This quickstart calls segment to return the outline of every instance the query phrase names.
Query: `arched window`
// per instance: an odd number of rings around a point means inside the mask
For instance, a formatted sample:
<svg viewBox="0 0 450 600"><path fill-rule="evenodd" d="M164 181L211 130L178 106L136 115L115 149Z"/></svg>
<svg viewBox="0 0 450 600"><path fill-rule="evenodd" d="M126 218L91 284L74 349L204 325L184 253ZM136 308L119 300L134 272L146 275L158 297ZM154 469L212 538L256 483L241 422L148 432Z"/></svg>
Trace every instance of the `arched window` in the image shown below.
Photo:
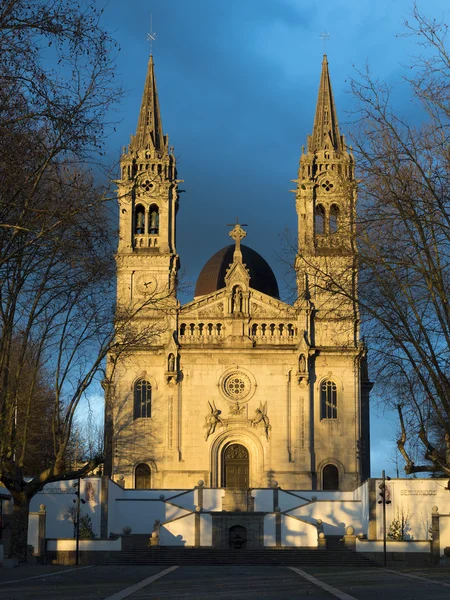
<svg viewBox="0 0 450 600"><path fill-rule="evenodd" d="M141 463L136 466L135 471L135 489L151 489L151 471L149 465Z"/></svg>
<svg viewBox="0 0 450 600"><path fill-rule="evenodd" d="M332 464L328 464L323 468L322 475L322 490L335 491L339 490L339 472L337 467Z"/></svg>
<svg viewBox="0 0 450 600"><path fill-rule="evenodd" d="M135 208L134 230L135 234L144 234L145 232L145 210L143 206L138 204Z"/></svg>
<svg viewBox="0 0 450 600"><path fill-rule="evenodd" d="M325 210L323 206L319 204L319 205L316 206L315 211L315 233L320 235L325 233Z"/></svg>
<svg viewBox="0 0 450 600"><path fill-rule="evenodd" d="M334 381L326 380L321 383L320 392L321 419L337 419L337 387Z"/></svg>
<svg viewBox="0 0 450 600"><path fill-rule="evenodd" d="M152 204L150 207L149 216L149 234L159 234L159 208L156 204Z"/></svg>
<svg viewBox="0 0 450 600"><path fill-rule="evenodd" d="M331 234L337 232L339 228L339 207L335 204L333 204L330 208L329 226L329 230Z"/></svg>
<svg viewBox="0 0 450 600"><path fill-rule="evenodd" d="M152 390L150 382L143 379L141 379L135 382L134 389L134 419L143 418L147 418L151 417L151 404Z"/></svg>

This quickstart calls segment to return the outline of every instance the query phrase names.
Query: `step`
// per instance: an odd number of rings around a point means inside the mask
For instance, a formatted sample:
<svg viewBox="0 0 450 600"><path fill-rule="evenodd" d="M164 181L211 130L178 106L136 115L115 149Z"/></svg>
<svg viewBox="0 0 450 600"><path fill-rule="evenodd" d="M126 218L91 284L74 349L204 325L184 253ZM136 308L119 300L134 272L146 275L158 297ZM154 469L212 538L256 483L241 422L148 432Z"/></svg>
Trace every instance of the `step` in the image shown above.
<svg viewBox="0 0 450 600"><path fill-rule="evenodd" d="M344 552L340 551L309 549L243 549L237 550L210 548L175 548L162 547L153 549L130 550L111 553L108 559L103 560L101 564L172 564L189 565L200 564L204 565L213 564L240 564L253 565L260 564L332 566L375 566L377 565L362 555L348 551Z"/></svg>

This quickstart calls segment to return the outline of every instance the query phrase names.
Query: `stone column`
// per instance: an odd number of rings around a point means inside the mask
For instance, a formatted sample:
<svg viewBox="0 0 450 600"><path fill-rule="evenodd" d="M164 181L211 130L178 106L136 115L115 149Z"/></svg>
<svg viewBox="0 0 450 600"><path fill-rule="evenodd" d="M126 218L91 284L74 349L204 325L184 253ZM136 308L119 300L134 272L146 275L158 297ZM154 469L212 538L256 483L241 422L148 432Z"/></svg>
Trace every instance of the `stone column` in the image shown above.
<svg viewBox="0 0 450 600"><path fill-rule="evenodd" d="M376 512L377 502L376 483L375 479L371 478L368 482L368 507L369 513L368 536L367 534L368 540L377 540L377 527Z"/></svg>
<svg viewBox="0 0 450 600"><path fill-rule="evenodd" d="M43 504L41 504L39 509L38 518L38 543L37 554L39 562L44 562L45 558L46 546L46 506Z"/></svg>
<svg viewBox="0 0 450 600"><path fill-rule="evenodd" d="M108 538L108 520L109 498L108 499L109 491L109 482L110 480L108 476L103 475L100 479L100 508L101 512L100 521L100 538Z"/></svg>
<svg viewBox="0 0 450 600"><path fill-rule="evenodd" d="M200 547L201 543L201 514L203 506L203 491L204 481L200 479L196 487L197 497L197 503L195 515L195 536L194 547Z"/></svg>
<svg viewBox="0 0 450 600"><path fill-rule="evenodd" d="M201 534L200 529L201 523L200 519L201 515L201 507L197 506L196 508L195 517L195 538L194 545L196 548L200 547L201 543Z"/></svg>
<svg viewBox="0 0 450 600"><path fill-rule="evenodd" d="M432 536L431 547L432 559L433 565L438 565L440 562L440 537L439 516L438 507L433 505L432 510Z"/></svg>

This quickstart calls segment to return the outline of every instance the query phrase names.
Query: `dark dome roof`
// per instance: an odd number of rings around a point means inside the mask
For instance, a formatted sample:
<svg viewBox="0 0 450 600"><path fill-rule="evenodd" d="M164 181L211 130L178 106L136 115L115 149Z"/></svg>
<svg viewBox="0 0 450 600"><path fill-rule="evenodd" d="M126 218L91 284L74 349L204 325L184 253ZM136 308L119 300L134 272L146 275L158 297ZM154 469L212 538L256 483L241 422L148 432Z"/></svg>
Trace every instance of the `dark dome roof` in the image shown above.
<svg viewBox="0 0 450 600"><path fill-rule="evenodd" d="M209 259L201 271L196 284L195 293L195 297L200 296L214 292L225 287L225 275L228 268L233 261L235 246L236 245L232 244L220 250ZM250 273L250 286L254 289L276 298L280 297L277 282L274 274L270 266L260 254L248 247L241 244L242 260L246 266Z"/></svg>

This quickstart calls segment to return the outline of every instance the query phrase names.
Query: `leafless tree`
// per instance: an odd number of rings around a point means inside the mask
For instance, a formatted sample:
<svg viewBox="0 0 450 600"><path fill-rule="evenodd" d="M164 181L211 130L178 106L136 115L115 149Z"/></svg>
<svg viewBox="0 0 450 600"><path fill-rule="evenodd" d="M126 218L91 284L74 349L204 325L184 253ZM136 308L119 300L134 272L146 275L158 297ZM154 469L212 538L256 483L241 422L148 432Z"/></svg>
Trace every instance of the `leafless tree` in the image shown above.
<svg viewBox="0 0 450 600"><path fill-rule="evenodd" d="M130 345L151 343L165 325L163 317L157 327L135 318L140 311L165 311L166 292L160 289L137 305L115 308L113 247L116 234L111 228L109 192L87 168L87 164L100 164L105 132L105 114L121 94L114 81L114 43L100 25L101 14L93 0L73 3L69 0L8 0L0 5L0 481L11 493L14 504L10 555L26 561L29 501L47 483L75 478L91 472L105 457L101 447L90 453L85 463L75 465L70 462L69 452L77 407L93 383L105 377L105 359L109 356L109 375L114 374L114 366L127 352ZM39 390L44 384L48 392L46 407L50 449L44 465L28 477L27 460L36 432Z"/></svg>
<svg viewBox="0 0 450 600"><path fill-rule="evenodd" d="M377 391L385 403L398 411L401 433L397 445L405 461L406 474L422 472L450 474L450 228L450 56L447 44L447 24L425 16L414 4L411 19L406 22L405 35L415 40L419 52L405 68L401 91L414 105L414 117L406 118L393 100L392 88L374 77L368 68L351 80L351 90L356 101L355 119L352 140L358 174L357 258L359 273L357 300L377 382ZM317 284L339 296L348 297L351 288L328 273L318 273ZM416 462L418 444L422 461Z"/></svg>

